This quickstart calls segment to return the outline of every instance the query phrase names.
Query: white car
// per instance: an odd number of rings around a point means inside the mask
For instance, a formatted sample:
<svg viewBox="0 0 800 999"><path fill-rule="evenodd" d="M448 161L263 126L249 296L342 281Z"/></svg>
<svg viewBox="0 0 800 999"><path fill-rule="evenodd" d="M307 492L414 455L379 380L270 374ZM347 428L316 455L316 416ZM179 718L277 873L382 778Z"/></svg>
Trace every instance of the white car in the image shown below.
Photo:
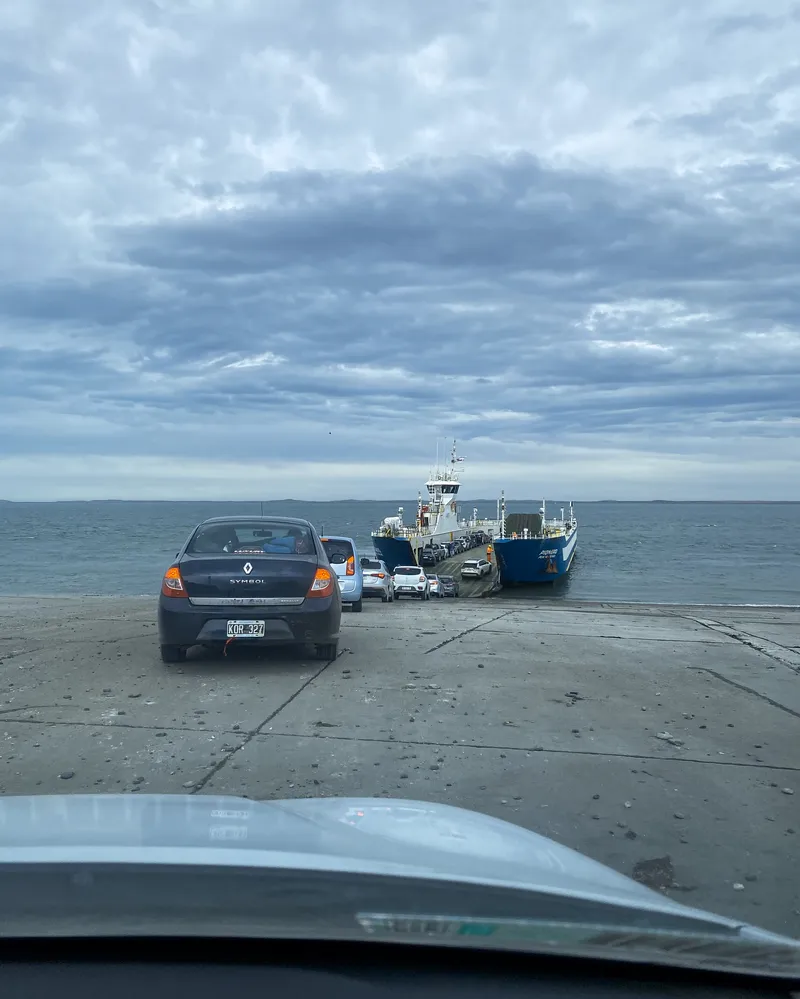
<svg viewBox="0 0 800 999"><path fill-rule="evenodd" d="M461 574L462 578L482 578L487 575L491 574L492 566L486 559L480 558L465 561L461 567Z"/></svg>
<svg viewBox="0 0 800 999"><path fill-rule="evenodd" d="M380 596L382 602L392 602L394 598L394 589L393 578L386 565L381 559L362 557L360 561L363 574L363 596Z"/></svg>
<svg viewBox="0 0 800 999"><path fill-rule="evenodd" d="M418 566L396 566L393 576L394 594L397 599L404 595L411 596L424 600L430 600L430 582L424 571Z"/></svg>

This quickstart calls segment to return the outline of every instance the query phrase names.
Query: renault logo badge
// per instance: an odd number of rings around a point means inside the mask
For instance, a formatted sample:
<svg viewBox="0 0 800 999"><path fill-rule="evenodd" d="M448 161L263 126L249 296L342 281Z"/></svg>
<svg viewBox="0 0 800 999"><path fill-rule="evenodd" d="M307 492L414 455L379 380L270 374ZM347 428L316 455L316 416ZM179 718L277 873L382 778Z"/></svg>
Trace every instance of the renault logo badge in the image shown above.
<svg viewBox="0 0 800 999"><path fill-rule="evenodd" d="M253 568L251 563L247 562L243 567L243 570L246 575L249 575L252 571Z"/></svg>

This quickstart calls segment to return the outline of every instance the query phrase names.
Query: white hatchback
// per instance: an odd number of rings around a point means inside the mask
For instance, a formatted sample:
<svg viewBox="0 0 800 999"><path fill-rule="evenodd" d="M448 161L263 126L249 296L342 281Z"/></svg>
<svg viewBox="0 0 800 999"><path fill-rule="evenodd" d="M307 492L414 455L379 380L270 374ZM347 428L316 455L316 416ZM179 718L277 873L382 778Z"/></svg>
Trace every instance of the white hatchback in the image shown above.
<svg viewBox="0 0 800 999"><path fill-rule="evenodd" d="M430 600L430 582L424 571L418 566L397 566L394 571L393 580L395 597L399 599L403 596L412 596L422 600Z"/></svg>

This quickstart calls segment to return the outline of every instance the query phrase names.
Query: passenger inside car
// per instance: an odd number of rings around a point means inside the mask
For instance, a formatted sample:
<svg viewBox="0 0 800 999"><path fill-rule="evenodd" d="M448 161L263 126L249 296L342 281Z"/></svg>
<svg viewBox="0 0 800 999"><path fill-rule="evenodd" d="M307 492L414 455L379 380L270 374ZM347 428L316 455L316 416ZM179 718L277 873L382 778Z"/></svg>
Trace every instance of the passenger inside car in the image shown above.
<svg viewBox="0 0 800 999"><path fill-rule="evenodd" d="M228 525L210 527L196 536L190 548L191 552L197 554L215 554L233 551L239 542L235 531Z"/></svg>

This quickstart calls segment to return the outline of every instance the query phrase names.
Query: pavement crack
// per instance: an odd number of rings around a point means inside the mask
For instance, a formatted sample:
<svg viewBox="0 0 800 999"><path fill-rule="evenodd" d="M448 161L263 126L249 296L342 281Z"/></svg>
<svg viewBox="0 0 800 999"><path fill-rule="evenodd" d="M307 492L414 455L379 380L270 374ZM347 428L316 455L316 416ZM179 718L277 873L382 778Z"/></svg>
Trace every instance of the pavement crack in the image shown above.
<svg viewBox="0 0 800 999"><path fill-rule="evenodd" d="M790 669L794 672L800 674L800 656L790 649L775 642L763 640L711 619L705 619L691 617L687 618L714 632L728 636L743 645L766 656L776 662Z"/></svg>
<svg viewBox="0 0 800 999"><path fill-rule="evenodd" d="M143 637L140 632L134 635L100 638L94 638L92 643L97 645L112 644L129 641L135 641L139 640ZM21 656L30 655L34 655L47 649L47 645L41 645L35 648L20 650L0 655L0 664L8 660ZM68 638L59 638L58 642L59 646L76 645L85 645L87 640L79 638L72 639Z"/></svg>
<svg viewBox="0 0 800 999"><path fill-rule="evenodd" d="M47 705L27 705L16 707L7 707L0 709L0 715L6 716L5 715L17 712L24 711L53 710L58 710L63 708L63 704L49 704Z"/></svg>
<svg viewBox="0 0 800 999"><path fill-rule="evenodd" d="M708 667L693 667L688 668L709 674L741 691L748 693L764 701L772 706L789 714L800 719L800 712L793 709L747 686L729 678L715 670Z"/></svg>
<svg viewBox="0 0 800 999"><path fill-rule="evenodd" d="M88 720L44 720L36 718L16 718L3 716L3 724L34 725L44 728L65 727L108 729L120 728L145 731L149 730L182 733L194 732L204 734L239 736L244 735L241 731L226 729L213 729L205 727L165 725L153 724L138 724L134 722L122 722L115 719L106 721Z"/></svg>
<svg viewBox="0 0 800 999"><path fill-rule="evenodd" d="M426 655L438 650L448 644L461 638L470 633L482 628L514 613L512 609L493 618L469 628L445 640L423 653Z"/></svg>
<svg viewBox="0 0 800 999"><path fill-rule="evenodd" d="M302 734L286 732L262 733L263 738L320 739L335 741L374 743L397 747L414 746L441 749L469 749L544 756L551 755L573 756L644 761L663 763L688 764L705 766L728 767L800 773L800 767L729 760L687 758L646 754L557 748L543 748L539 746L518 747L501 744L459 743L406 739L389 740L384 738L327 734Z"/></svg>
<svg viewBox="0 0 800 999"><path fill-rule="evenodd" d="M598 640L620 640L640 643L645 642L663 642L671 644L682 644L718 646L724 643L710 639L684 638L661 638L639 635L618 635L614 634L600 635L588 633L572 632L561 633L544 629L539 634L544 637L563 638L583 638L591 641ZM486 629L485 633L489 634L508 635L507 631Z"/></svg>
<svg viewBox="0 0 800 999"><path fill-rule="evenodd" d="M201 780L196 783L189 793L194 794L202 791L212 778L217 774L232 760L234 756L250 744L255 737L261 734L264 727L268 724L282 711L287 707L333 664L337 660L350 649L342 648L338 652L336 658L327 662L313 674L258 725L253 729L245 733L244 737L238 746L232 747L221 760L216 763Z"/></svg>
<svg viewBox="0 0 800 999"><path fill-rule="evenodd" d="M20 656L31 654L33 654L46 648L46 646L39 646L35 649L27 649L14 651L0 656L0 665L4 662Z"/></svg>

